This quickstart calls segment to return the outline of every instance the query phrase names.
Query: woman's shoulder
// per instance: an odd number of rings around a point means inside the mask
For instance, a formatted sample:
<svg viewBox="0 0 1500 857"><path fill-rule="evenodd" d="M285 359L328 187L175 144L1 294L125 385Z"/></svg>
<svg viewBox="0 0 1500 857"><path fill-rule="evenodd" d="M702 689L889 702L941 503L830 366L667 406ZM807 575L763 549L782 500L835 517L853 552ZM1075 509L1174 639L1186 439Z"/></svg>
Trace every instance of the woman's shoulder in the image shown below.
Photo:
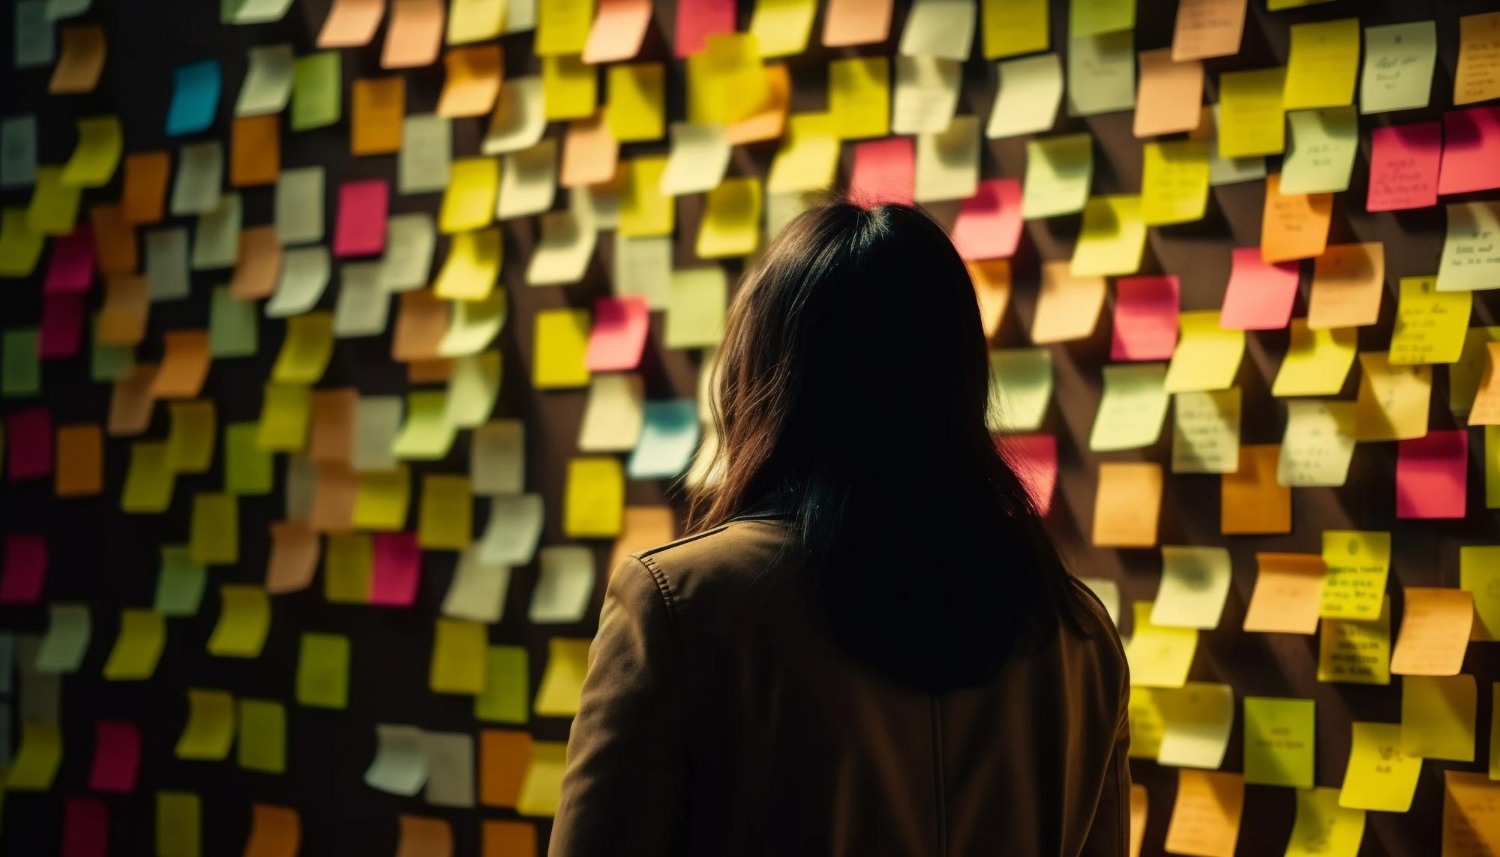
<svg viewBox="0 0 1500 857"><path fill-rule="evenodd" d="M780 519L736 519L633 555L626 562L638 563L650 576L666 598L677 603L714 597L734 597L778 578L793 559L793 539Z"/></svg>

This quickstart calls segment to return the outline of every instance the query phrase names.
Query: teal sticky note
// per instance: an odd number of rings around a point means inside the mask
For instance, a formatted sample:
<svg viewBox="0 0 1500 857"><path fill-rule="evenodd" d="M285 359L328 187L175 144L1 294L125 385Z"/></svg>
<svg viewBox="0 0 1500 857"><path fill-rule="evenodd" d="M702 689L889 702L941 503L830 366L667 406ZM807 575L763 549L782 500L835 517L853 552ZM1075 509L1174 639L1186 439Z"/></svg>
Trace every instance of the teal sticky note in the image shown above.
<svg viewBox="0 0 1500 857"><path fill-rule="evenodd" d="M214 288L211 298L208 329L210 354L213 358L252 357L258 351L258 321L255 302L232 298L228 285Z"/></svg>
<svg viewBox="0 0 1500 857"><path fill-rule="evenodd" d="M697 405L692 399L649 401L645 403L642 429L636 446L627 464L627 476L632 479L648 479L671 478L679 475L687 468L699 439L700 429L697 417Z"/></svg>
<svg viewBox="0 0 1500 857"><path fill-rule="evenodd" d="M338 122L341 112L342 70L340 54L336 51L323 51L296 59L294 66L294 78L291 105L291 130L300 131L329 126Z"/></svg>
<svg viewBox="0 0 1500 857"><path fill-rule="evenodd" d="M40 390L41 377L38 350L39 330L35 327L5 329L0 335L0 396L8 398L36 395Z"/></svg>
<svg viewBox="0 0 1500 857"><path fill-rule="evenodd" d="M54 23L47 14L47 0L19 0L14 5L14 64L17 69L42 68L53 65L55 59L55 48Z"/></svg>
<svg viewBox="0 0 1500 857"><path fill-rule="evenodd" d="M37 162L37 122L34 113L8 117L0 121L0 188L17 188L34 186L36 180Z"/></svg>
<svg viewBox="0 0 1500 857"><path fill-rule="evenodd" d="M177 66L173 72L173 90L166 121L166 135L178 136L205 131L212 125L218 105L222 83L221 67L217 60L206 60Z"/></svg>
<svg viewBox="0 0 1500 857"><path fill-rule="evenodd" d="M161 547L161 561L153 607L164 616L181 617L197 615L206 584L206 566L192 561L188 545L169 545Z"/></svg>

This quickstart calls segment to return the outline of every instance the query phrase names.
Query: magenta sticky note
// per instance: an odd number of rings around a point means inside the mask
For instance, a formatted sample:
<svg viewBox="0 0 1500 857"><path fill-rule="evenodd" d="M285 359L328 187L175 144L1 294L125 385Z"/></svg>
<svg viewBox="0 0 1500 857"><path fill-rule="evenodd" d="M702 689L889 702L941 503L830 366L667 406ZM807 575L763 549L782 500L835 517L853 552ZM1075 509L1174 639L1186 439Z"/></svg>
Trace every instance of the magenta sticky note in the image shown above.
<svg viewBox="0 0 1500 857"><path fill-rule="evenodd" d="M139 727L135 723L107 720L97 720L95 732L95 747L89 779L89 788L94 791L113 793L129 793L135 790L139 771L141 755L141 743Z"/></svg>
<svg viewBox="0 0 1500 857"><path fill-rule="evenodd" d="M39 325L38 344L38 355L44 359L53 359L75 357L80 353L86 317L86 310L83 296L76 294L55 294L44 297Z"/></svg>
<svg viewBox="0 0 1500 857"><path fill-rule="evenodd" d="M1012 178L982 180L973 196L961 203L952 231L952 240L964 260L977 260L1012 257L1016 250L1022 229L1021 202L1022 190L1020 181Z"/></svg>
<svg viewBox="0 0 1500 857"><path fill-rule="evenodd" d="M914 199L915 153L913 141L907 136L856 143L854 147L849 193L850 200L865 207L886 203L912 204Z"/></svg>
<svg viewBox="0 0 1500 857"><path fill-rule="evenodd" d="M335 229L333 252L337 257L375 255L385 251L389 197L389 186L386 181L377 179L344 183L340 188L337 221Z"/></svg>
<svg viewBox="0 0 1500 857"><path fill-rule="evenodd" d="M1054 435L1041 434L1003 436L997 441L1000 451L1027 491L1034 506L1042 516L1048 514L1057 482L1058 470L1057 439Z"/></svg>
<svg viewBox="0 0 1500 857"><path fill-rule="evenodd" d="M65 798L62 837L59 853L60 857L107 857L109 826L107 807L103 801L95 798L71 798Z"/></svg>
<svg viewBox="0 0 1500 857"><path fill-rule="evenodd" d="M54 238L52 242L52 251L43 285L43 293L48 294L70 294L87 292L92 282L95 269L95 244L91 228L87 226L78 226L72 233Z"/></svg>
<svg viewBox="0 0 1500 857"><path fill-rule="evenodd" d="M1118 361L1144 361L1169 359L1175 349L1180 305L1178 277L1174 276L1125 277L1117 280L1111 349L1111 359Z"/></svg>
<svg viewBox="0 0 1500 857"><path fill-rule="evenodd" d="M409 606L414 603L420 575L420 562L421 554L415 533L376 533L372 538L371 604L386 606Z"/></svg>
<svg viewBox="0 0 1500 857"><path fill-rule="evenodd" d="M36 604L41 599L47 568L48 546L43 536L37 534L13 533L4 535L4 563L0 570L0 603L11 604Z"/></svg>
<svg viewBox="0 0 1500 857"><path fill-rule="evenodd" d="M632 295L618 298L606 297L596 299L594 323L585 355L586 368L595 372L628 371L637 368L640 362L649 330L649 310L644 296Z"/></svg>
<svg viewBox="0 0 1500 857"><path fill-rule="evenodd" d="M1425 519L1440 518L1463 518L1466 512L1467 458L1468 432L1464 429L1431 431L1424 437L1399 441L1396 469L1396 517Z"/></svg>
<svg viewBox="0 0 1500 857"><path fill-rule="evenodd" d="M1409 209L1436 206L1438 196L1438 179L1443 150L1442 127L1438 121L1373 128L1371 139L1369 187L1366 208L1371 212Z"/></svg>
<svg viewBox="0 0 1500 857"><path fill-rule="evenodd" d="M10 481L17 482L46 477L52 473L53 447L52 424L48 410L44 407L33 407L12 412L6 416L5 444L8 456L6 469Z"/></svg>
<svg viewBox="0 0 1500 857"><path fill-rule="evenodd" d="M1264 261L1259 247L1232 249L1232 267L1221 310L1220 327L1226 329L1253 330L1283 329L1288 325L1299 284L1301 266L1296 261L1272 263Z"/></svg>
<svg viewBox="0 0 1500 857"><path fill-rule="evenodd" d="M1444 145L1437 193L1445 195L1500 188L1500 107L1479 107L1464 110L1452 111L1444 115Z"/></svg>

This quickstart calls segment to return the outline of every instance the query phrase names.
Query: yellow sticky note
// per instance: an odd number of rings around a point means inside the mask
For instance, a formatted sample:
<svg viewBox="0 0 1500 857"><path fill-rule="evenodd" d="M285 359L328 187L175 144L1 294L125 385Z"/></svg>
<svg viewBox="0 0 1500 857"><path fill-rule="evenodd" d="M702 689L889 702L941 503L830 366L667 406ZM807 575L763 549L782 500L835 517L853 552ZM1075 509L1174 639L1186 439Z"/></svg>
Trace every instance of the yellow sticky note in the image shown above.
<svg viewBox="0 0 1500 857"><path fill-rule="evenodd" d="M1193 140L1148 143L1143 146L1143 170L1141 182L1141 215L1145 225L1161 225L1191 222L1202 219L1206 211L1210 174L1209 150L1206 142Z"/></svg>
<svg viewBox="0 0 1500 857"><path fill-rule="evenodd" d="M477 622L445 618L437 618L428 684L433 692L472 695L482 694L485 688L487 634L485 625Z"/></svg>
<svg viewBox="0 0 1500 857"><path fill-rule="evenodd" d="M1129 692L1128 711L1130 735L1129 758L1157 759L1165 728L1165 713L1171 699L1175 694L1175 689L1154 688L1131 684Z"/></svg>
<svg viewBox="0 0 1500 857"><path fill-rule="evenodd" d="M578 55L563 56L548 56L542 58L542 84L544 116L549 121L580 119L592 116L597 106L597 89L598 71L596 66L585 64Z"/></svg>
<svg viewBox="0 0 1500 857"><path fill-rule="evenodd" d="M223 493L209 494L201 493L194 496L190 528L190 556L194 562L206 565L231 565L239 561L238 532L239 528L237 495Z"/></svg>
<svg viewBox="0 0 1500 857"><path fill-rule="evenodd" d="M405 528L408 515L408 505L411 492L410 470L404 463L393 470L364 472L358 474L358 484L352 518L353 525L359 529L379 531L398 531Z"/></svg>
<svg viewBox="0 0 1500 857"><path fill-rule="evenodd" d="M890 61L886 56L846 58L829 62L828 76L828 108L834 127L844 139L857 139L884 136L889 133L890 117Z"/></svg>
<svg viewBox="0 0 1500 857"><path fill-rule="evenodd" d="M1089 438L1089 449L1093 451L1112 451L1141 448L1154 444L1159 438L1170 400L1164 388L1166 369L1162 363L1139 363L1135 364L1113 364L1102 367L1103 391ZM1047 392L1050 398L1051 369L1049 360L1047 378L1049 382Z"/></svg>
<svg viewBox="0 0 1500 857"><path fill-rule="evenodd" d="M1477 701L1477 684L1473 675L1441 676L1406 675L1402 677L1401 718L1401 749L1407 755L1422 758L1470 762L1474 760Z"/></svg>
<svg viewBox="0 0 1500 857"><path fill-rule="evenodd" d="M586 310L555 309L539 311L535 317L533 357L533 384L538 389L559 389L587 386L590 374L584 362L590 330L590 313Z"/></svg>
<svg viewBox="0 0 1500 857"><path fill-rule="evenodd" d="M749 33L756 38L762 56L768 58L790 56L800 54L806 49L811 28L817 9L817 0L756 0L749 27Z"/></svg>
<svg viewBox="0 0 1500 857"><path fill-rule="evenodd" d="M170 506L176 474L171 465L169 445L164 443L133 443L121 499L121 510L130 513L162 513Z"/></svg>
<svg viewBox="0 0 1500 857"><path fill-rule="evenodd" d="M1340 807L1338 802L1340 789L1327 787L1297 789L1295 821L1284 857L1356 857L1363 837L1365 822L1365 810Z"/></svg>
<svg viewBox="0 0 1500 857"><path fill-rule="evenodd" d="M1163 698L1164 727L1156 759L1162 765L1211 769L1222 766L1233 726L1235 708L1233 688L1226 684L1204 682L1188 682L1180 689L1158 689L1157 693Z"/></svg>
<svg viewBox="0 0 1500 857"><path fill-rule="evenodd" d="M1093 144L1091 135L1084 133L1028 140L1026 148L1026 169L1023 186L1022 215L1026 220L1046 218L1083 211L1088 200L1093 168ZM1113 213L1113 209L1106 206L1099 211L1100 216Z"/></svg>
<svg viewBox="0 0 1500 857"><path fill-rule="evenodd" d="M982 0L982 44L985 58L991 60L1047 50L1050 43L1048 0Z"/></svg>
<svg viewBox="0 0 1500 857"><path fill-rule="evenodd" d="M1357 331L1353 328L1310 329L1305 319L1291 319L1289 345L1272 387L1273 395L1280 397L1335 395L1341 390L1355 358L1357 349Z"/></svg>
<svg viewBox="0 0 1500 857"><path fill-rule="evenodd" d="M472 522L473 510L472 494L469 477L443 474L430 474L423 477L418 533L418 543L424 549L463 550L472 542Z"/></svg>
<svg viewBox="0 0 1500 857"><path fill-rule="evenodd" d="M1389 360L1394 365L1425 363L1456 363L1462 354L1473 302L1473 294L1467 291L1439 292L1435 289L1436 277L1409 277L1400 279L1397 316L1390 343Z"/></svg>
<svg viewBox="0 0 1500 857"><path fill-rule="evenodd" d="M20 741L5 776L5 789L17 791L50 791L61 762L63 750L60 723L27 720L21 722Z"/></svg>
<svg viewBox="0 0 1500 857"><path fill-rule="evenodd" d="M570 538L610 538L618 536L622 527L625 483L623 468L616 457L575 457L568 463L564 508L564 534Z"/></svg>
<svg viewBox="0 0 1500 857"><path fill-rule="evenodd" d="M1460 588L1472 593L1475 615L1472 634L1473 640L1488 641L1500 640L1500 546L1464 546L1459 548L1460 576Z"/></svg>
<svg viewBox="0 0 1500 857"><path fill-rule="evenodd" d="M1431 397L1431 365L1392 366L1386 352L1361 352L1359 356L1361 371L1356 414L1356 438L1360 441L1379 441L1419 438L1427 435L1429 408Z"/></svg>
<svg viewBox="0 0 1500 857"><path fill-rule="evenodd" d="M1352 725L1352 741L1339 801L1340 807L1391 812L1406 812L1410 807L1422 765L1422 759L1402 753L1400 724L1364 722L1354 721Z"/></svg>
<svg viewBox="0 0 1500 857"><path fill-rule="evenodd" d="M165 617L159 612L152 609L124 608L121 612L120 632L103 668L104 679L113 681L149 679L153 674L165 643L166 633Z"/></svg>
<svg viewBox="0 0 1500 857"><path fill-rule="evenodd" d="M42 235L55 236L66 235L72 232L76 224L81 192L80 188L67 186L62 181L62 168L55 166L39 166L36 171L36 181L27 211L27 225L32 232Z"/></svg>
<svg viewBox="0 0 1500 857"><path fill-rule="evenodd" d="M625 185L621 195L619 234L630 237L644 237L670 235L674 226L675 204L673 197L662 194L659 189L662 175L669 159L665 156L637 157L629 162L624 171Z"/></svg>
<svg viewBox="0 0 1500 857"><path fill-rule="evenodd" d="M1179 688L1185 684L1198 644L1198 629L1152 625L1151 619L1154 603L1147 601L1137 601L1133 606L1134 627L1126 652L1132 685Z"/></svg>
<svg viewBox="0 0 1500 857"><path fill-rule="evenodd" d="M221 614L207 642L207 649L211 656L257 658L263 647L271 621L271 604L265 589L259 586L239 584L226 584L221 586Z"/></svg>
<svg viewBox="0 0 1500 857"><path fill-rule="evenodd" d="M175 746L175 757L182 759L205 760L221 760L227 758L235 734L234 697L227 691L191 688L187 690L189 711L186 723Z"/></svg>
<svg viewBox="0 0 1500 857"><path fill-rule="evenodd" d="M660 140L665 131L665 66L661 63L612 64L607 71L608 103L606 118L610 135L620 142L638 142Z"/></svg>
<svg viewBox="0 0 1500 857"><path fill-rule="evenodd" d="M534 49L537 56L550 56L581 53L588 40L589 31L593 22L594 0L542 0L537 9Z"/></svg>
<svg viewBox="0 0 1500 857"><path fill-rule="evenodd" d="M754 36L748 33L726 32L709 34L704 41L704 49L688 57L686 61L687 81L687 121L693 124L733 124L758 112L766 106L770 92L767 72L761 61L758 43Z"/></svg>
<svg viewBox="0 0 1500 857"><path fill-rule="evenodd" d="M1310 699L1263 697L1245 697L1243 705L1244 723L1244 774L1246 783L1311 788L1314 783L1315 743L1315 702Z"/></svg>
<svg viewBox="0 0 1500 857"><path fill-rule="evenodd" d="M1142 219L1141 197L1131 195L1112 195L1089 198L1084 208L1081 228L1071 261L1070 273L1077 277L1126 275L1139 270L1145 245L1146 225Z"/></svg>
<svg viewBox="0 0 1500 857"><path fill-rule="evenodd" d="M503 244L500 227L493 227L457 233L451 237L448 253L434 283L435 297L459 301L472 302L484 300L492 293L498 280L503 254Z"/></svg>
<svg viewBox="0 0 1500 857"><path fill-rule="evenodd" d="M1172 396L1173 404L1172 473L1230 473L1238 470L1240 457L1240 428L1243 405L1241 388L1231 387L1225 390L1180 392Z"/></svg>
<svg viewBox="0 0 1500 857"><path fill-rule="evenodd" d="M202 850L201 802L197 793L161 790L156 793L155 823L156 857L200 857Z"/></svg>
<svg viewBox="0 0 1500 857"><path fill-rule="evenodd" d="M1219 156L1226 159L1275 154L1280 154L1285 149L1285 127L1283 97L1285 68L1274 68L1224 73L1220 76L1219 91L1218 138Z"/></svg>
<svg viewBox="0 0 1500 857"><path fill-rule="evenodd" d="M265 387L257 435L257 445L261 450L292 452L300 451L305 447L311 415L311 390L308 386L268 383Z"/></svg>
<svg viewBox="0 0 1500 857"><path fill-rule="evenodd" d="M1382 604L1380 615L1376 620L1364 621L1324 618L1321 623L1317 680L1323 682L1387 685L1391 681L1389 668L1391 647L1389 599L1385 598Z"/></svg>
<svg viewBox="0 0 1500 857"><path fill-rule="evenodd" d="M1391 536L1390 532L1329 530L1323 533L1322 554L1327 570L1321 596L1320 615L1324 617L1345 618L1366 621L1376 620L1382 612L1391 553Z"/></svg>
<svg viewBox="0 0 1500 857"><path fill-rule="evenodd" d="M550 717L572 717L578 713L583 682L586 676L590 640L555 637L548 640L548 654L547 663L533 705L533 711L537 716Z"/></svg>
<svg viewBox="0 0 1500 857"><path fill-rule="evenodd" d="M761 223L762 200L760 180L754 177L728 178L708 193L696 243L696 253L701 259L746 256L754 252L758 246Z"/></svg>
<svg viewBox="0 0 1500 857"><path fill-rule="evenodd" d="M840 141L827 113L791 115L788 120L789 130L775 156L767 180L767 191L772 194L817 190L828 186L832 181L837 165Z"/></svg>
<svg viewBox="0 0 1500 857"><path fill-rule="evenodd" d="M344 635L309 632L301 636L295 683L295 698L299 705L322 708L342 709L347 707L350 654L350 639Z"/></svg>
<svg viewBox="0 0 1500 857"><path fill-rule="evenodd" d="M450 165L449 180L443 196L439 217L439 230L444 233L466 232L483 228L494 221L500 173L498 160L491 157L469 157L456 159Z"/></svg>
<svg viewBox="0 0 1500 857"><path fill-rule="evenodd" d="M312 385L321 379L333 354L334 341L333 330L333 314L329 312L313 312L288 318L285 338L272 369L272 380L278 383Z"/></svg>
<svg viewBox="0 0 1500 857"><path fill-rule="evenodd" d="M18 208L7 208L0 215L0 277L26 277L35 270L45 243L45 236L30 227L27 210Z"/></svg>
<svg viewBox="0 0 1500 857"><path fill-rule="evenodd" d="M516 811L523 816L548 817L555 815L560 800L562 779L565 770L566 752L566 742L534 741L531 746L531 755L516 803Z"/></svg>
<svg viewBox="0 0 1500 857"><path fill-rule="evenodd" d="M1446 857L1486 857L1500 852L1500 815L1495 808L1500 801L1500 784L1480 773L1451 770L1444 770L1445 790L1441 852Z"/></svg>
<svg viewBox="0 0 1500 857"><path fill-rule="evenodd" d="M1491 509L1500 508L1500 425L1485 425L1484 430L1484 439L1485 507Z"/></svg>
<svg viewBox="0 0 1500 857"><path fill-rule="evenodd" d="M286 718L283 704L274 700L240 699L238 709L238 727L237 758L240 768L267 773L280 774L286 771Z"/></svg>
<svg viewBox="0 0 1500 857"><path fill-rule="evenodd" d="M202 473L207 471L212 464L216 432L215 404L209 400L169 402L170 428L167 440L167 455L169 467L176 473Z"/></svg>
<svg viewBox="0 0 1500 857"><path fill-rule="evenodd" d="M1361 29L1357 17L1297 24L1290 26L1289 51L1283 94L1283 108L1289 110L1352 105L1355 83L1359 66Z"/></svg>
<svg viewBox="0 0 1500 857"><path fill-rule="evenodd" d="M495 39L504 32L506 0L454 0L449 4L445 39L448 44L464 44Z"/></svg>
<svg viewBox="0 0 1500 857"><path fill-rule="evenodd" d="M109 183L119 163L123 149L123 133L119 118L114 116L81 118L77 120L78 142L71 156L64 166L60 178L63 184L70 187L89 188L101 187Z"/></svg>
<svg viewBox="0 0 1500 857"><path fill-rule="evenodd" d="M1180 339L1169 365L1165 381L1165 389L1169 392L1224 390L1233 385L1243 356L1246 336L1243 330L1227 330L1219 327L1219 311L1182 312L1179 317Z"/></svg>

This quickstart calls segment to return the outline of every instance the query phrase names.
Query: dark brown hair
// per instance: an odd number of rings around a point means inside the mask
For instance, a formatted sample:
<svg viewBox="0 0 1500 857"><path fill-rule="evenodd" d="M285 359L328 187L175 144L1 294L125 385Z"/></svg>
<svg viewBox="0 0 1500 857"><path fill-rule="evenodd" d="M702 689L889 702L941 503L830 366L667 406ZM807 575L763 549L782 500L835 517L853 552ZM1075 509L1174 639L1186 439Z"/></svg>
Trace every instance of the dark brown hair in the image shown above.
<svg viewBox="0 0 1500 857"><path fill-rule="evenodd" d="M732 304L716 368L717 478L696 495L691 525L701 530L752 510L769 509L786 516L804 557L808 581L838 640L856 657L904 684L939 690L984 682L1016 650L1046 643L1062 623L1077 631L1081 595L1046 535L1023 485L1001 456L986 425L990 386L987 348L969 272L942 228L917 208L901 205L862 206L840 201L808 210L787 226L741 285Z"/></svg>

